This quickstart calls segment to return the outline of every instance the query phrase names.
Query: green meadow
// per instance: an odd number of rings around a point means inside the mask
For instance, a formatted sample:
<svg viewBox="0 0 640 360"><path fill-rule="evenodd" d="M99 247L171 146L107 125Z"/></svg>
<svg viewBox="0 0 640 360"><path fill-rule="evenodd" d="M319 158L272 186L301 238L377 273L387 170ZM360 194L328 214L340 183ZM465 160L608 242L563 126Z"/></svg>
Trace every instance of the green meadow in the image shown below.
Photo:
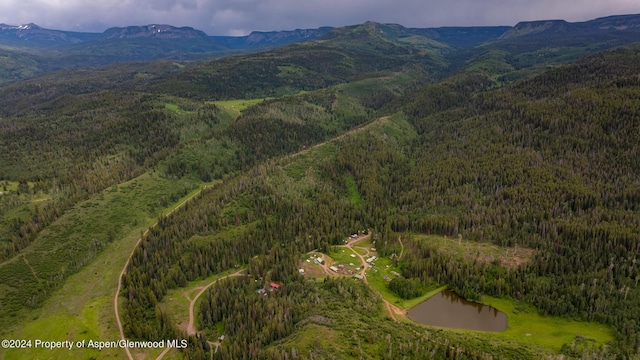
<svg viewBox="0 0 640 360"><path fill-rule="evenodd" d="M608 326L594 322L576 321L564 317L542 316L533 306L521 303L511 299L504 299L485 296L481 302L494 307L507 315L507 330L499 333L493 333L492 336L509 341L516 341L529 343L545 347L558 352L563 344L570 343L578 337L590 340L595 344L604 345L614 340L612 330Z"/></svg>
<svg viewBox="0 0 640 360"><path fill-rule="evenodd" d="M235 113L239 117L240 113L249 107L260 103L264 101L274 99L271 97L264 97L266 98L248 99L224 100L211 102L215 105L231 111Z"/></svg>

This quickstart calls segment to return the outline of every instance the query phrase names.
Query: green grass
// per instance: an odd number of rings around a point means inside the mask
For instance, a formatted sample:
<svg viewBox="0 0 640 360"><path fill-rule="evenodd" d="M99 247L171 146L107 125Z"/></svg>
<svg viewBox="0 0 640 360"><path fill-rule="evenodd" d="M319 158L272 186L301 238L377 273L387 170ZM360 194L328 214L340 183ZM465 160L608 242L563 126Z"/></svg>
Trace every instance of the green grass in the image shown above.
<svg viewBox="0 0 640 360"><path fill-rule="evenodd" d="M235 111L239 113L238 114L249 107L267 100L275 99L272 97L263 97L265 98L247 99L228 100L214 101L213 103L218 106L226 109L230 109Z"/></svg>
<svg viewBox="0 0 640 360"><path fill-rule="evenodd" d="M352 257L349 255L354 254L350 249L343 247L336 247L327 254L330 258L334 260L335 264L342 264L348 267L348 263L354 263L353 268L358 267L362 267L362 265L359 257Z"/></svg>
<svg viewBox="0 0 640 360"><path fill-rule="evenodd" d="M314 352L322 354L321 349L331 349L341 345L344 340L340 339L341 334L330 327L311 323L304 325L299 331L297 331L291 336L282 341L282 345L285 347L293 347L299 349L314 349ZM323 358L321 354L320 358Z"/></svg>
<svg viewBox="0 0 640 360"><path fill-rule="evenodd" d="M165 108L170 110L175 111L177 112L181 110L179 106L175 104L170 103L166 103L168 104L165 104Z"/></svg>
<svg viewBox="0 0 640 360"><path fill-rule="evenodd" d="M63 340L72 339L117 340L119 336L114 317L113 300L119 274L141 233L156 221L159 214L167 212L184 199L199 191L200 185L194 182L195 189L166 207L157 206L158 198L185 186L183 181L172 181L147 173L128 182L105 190L91 199L81 203L66 213L31 246L24 253L35 273L45 280L49 275L44 271L56 269L60 261L54 254L61 249L77 247L74 242L101 236L107 223L112 225L114 239L92 258L85 255L87 262L77 273L68 276L60 288L54 291L41 307L29 310L23 306L12 308L13 312L9 315L3 312L3 325L0 329L3 338ZM38 285L31 271L21 258L2 264L0 288L2 296L6 297L9 291L16 291L15 283L9 282L13 277L6 277L8 270L26 286L31 282L33 287ZM59 351L45 354L53 358L106 358L126 358L124 351L120 349L106 349L99 353L89 350ZM33 350L34 351L0 350L0 359L30 359L42 357L46 352ZM3 304L15 304L2 299ZM59 241L58 247L50 245Z"/></svg>
<svg viewBox="0 0 640 360"><path fill-rule="evenodd" d="M435 285L429 288L430 289L421 296L411 299L402 299L388 288L388 281L384 278L385 276L391 279L397 277L391 272L394 271L401 274L401 270L397 267L393 265L393 261L386 257L380 257L375 262L375 267L367 272L367 278L370 286L380 294L383 298L401 308L407 310L411 309L427 299L435 295L447 287Z"/></svg>
<svg viewBox="0 0 640 360"><path fill-rule="evenodd" d="M285 161L289 161L284 168L286 174L296 180L300 180L307 175L309 169L315 170L324 162L328 161L334 158L338 150L335 144L330 141L319 146L308 149L296 154L297 155L286 158Z"/></svg>
<svg viewBox="0 0 640 360"><path fill-rule="evenodd" d="M285 77L295 76L293 77L305 75L305 73L309 74L309 71L300 67L296 66L278 66L279 71L280 71L277 76L287 78Z"/></svg>
<svg viewBox="0 0 640 360"><path fill-rule="evenodd" d="M186 287L169 290L163 299L160 305L161 309L169 315L180 328L185 329L189 321L189 310L190 302L198 293L202 288L223 277L238 271L238 269L232 269L221 273L212 275L206 278L190 282ZM199 308L197 300L194 310L196 315Z"/></svg>
<svg viewBox="0 0 640 360"><path fill-rule="evenodd" d="M387 257L378 257L374 264L366 273L369 286L377 292L386 300L401 308L408 310L414 307L425 300L433 296L446 288L446 286L438 286L434 284L422 296L411 299L402 299L388 288L388 282L385 277L392 279L396 276L391 272L401 273L401 270L395 265L393 261ZM370 238L358 242L350 249L343 246L333 247L327 256L331 258L335 264L344 264L345 268L353 271L358 267L363 267L359 257L351 257L351 254L360 254L366 258L372 255L377 255L377 252L371 251L372 246ZM351 262L355 266L348 266Z"/></svg>
<svg viewBox="0 0 640 360"><path fill-rule="evenodd" d="M530 249L521 247L515 248L507 248L485 243L468 240L461 238L452 238L435 235L413 235L413 238L419 241L428 242L434 246L440 251L450 254L456 258L470 260L476 260L480 262L491 262L498 259L502 265L506 267L513 267L528 262L532 258L534 251Z"/></svg>
<svg viewBox="0 0 640 360"><path fill-rule="evenodd" d="M363 200L357 188L357 185L353 176L345 176L345 181L347 188L348 196L349 200L353 205L358 206L362 205L363 204Z"/></svg>
<svg viewBox="0 0 640 360"><path fill-rule="evenodd" d="M596 340L597 344L604 344L614 341L614 337L612 331L608 326L597 323L572 320L560 317L542 316L533 306L520 303L514 300L496 298L485 296L481 302L494 307L507 315L507 330L499 333L494 333L497 338L529 343L542 346L556 351L560 350L561 346L574 340L577 335Z"/></svg>
<svg viewBox="0 0 640 360"><path fill-rule="evenodd" d="M18 187L19 182L5 180L5 181L0 182L0 191L2 191L4 193L11 191L16 191Z"/></svg>

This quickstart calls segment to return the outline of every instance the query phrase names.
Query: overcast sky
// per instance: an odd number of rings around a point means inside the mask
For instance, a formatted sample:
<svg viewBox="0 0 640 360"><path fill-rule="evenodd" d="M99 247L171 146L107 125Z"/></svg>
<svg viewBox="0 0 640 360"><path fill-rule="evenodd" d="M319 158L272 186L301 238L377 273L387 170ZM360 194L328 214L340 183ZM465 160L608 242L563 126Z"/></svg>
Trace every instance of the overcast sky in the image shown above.
<svg viewBox="0 0 640 360"><path fill-rule="evenodd" d="M178 26L190 26L204 31L210 35L244 35L252 31L289 30L300 28L316 28L320 26L341 26L357 24L370 20L386 23L397 23L410 27L468 26L477 25L514 25L518 22L528 20L561 19L573 22L611 15L640 13L640 0L402 0L0 0L0 23L15 25L34 23L46 28L63 30L101 32L112 26L167 24Z"/></svg>

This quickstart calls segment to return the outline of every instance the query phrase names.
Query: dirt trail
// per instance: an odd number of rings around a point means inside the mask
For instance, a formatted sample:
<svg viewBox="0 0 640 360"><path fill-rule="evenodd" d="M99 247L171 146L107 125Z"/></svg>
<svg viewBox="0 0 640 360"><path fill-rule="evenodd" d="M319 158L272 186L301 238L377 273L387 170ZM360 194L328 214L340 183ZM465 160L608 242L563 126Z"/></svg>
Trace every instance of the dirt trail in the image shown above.
<svg viewBox="0 0 640 360"><path fill-rule="evenodd" d="M371 266L366 262L365 257L370 255L369 249L362 247L356 247L355 245L359 242L370 237L372 234L368 234L357 239L345 245L341 245L337 247L349 248L357 257L359 257L362 264L362 268L360 274L364 283L368 285L368 281L366 276L366 272ZM390 316L394 321L398 321L395 315L406 315L406 311L400 308L383 298L382 301L384 302L388 312ZM399 237L399 241L401 245L401 249L400 258L403 256L404 247ZM366 252L364 256L354 249L361 249ZM326 273L330 275L335 275L328 272Z"/></svg>
<svg viewBox="0 0 640 360"><path fill-rule="evenodd" d="M327 265L326 260L324 263L320 264L319 264L325 274L330 276L333 274L327 269ZM318 254L315 250L310 253L314 254Z"/></svg>
<svg viewBox="0 0 640 360"><path fill-rule="evenodd" d="M160 360L163 359L164 356L172 349L171 347L167 347L161 354L159 354L157 358L156 359L156 360Z"/></svg>
<svg viewBox="0 0 640 360"><path fill-rule="evenodd" d="M365 130L371 126L388 120L389 116L384 116L386 117L381 117L368 123L361 125L346 132L340 135L330 139L313 145L309 147L295 153L288 155L284 156L279 160L287 160L303 154L320 147L330 142L334 142L352 134Z"/></svg>
<svg viewBox="0 0 640 360"><path fill-rule="evenodd" d="M360 275L362 276L364 283L368 285L368 281L366 275L366 271L370 266L366 261L364 257L365 256L360 255L355 249L354 251L352 244L345 247L349 248L357 257L359 257L362 264L362 268L360 271ZM367 249L367 251L367 256L369 253Z"/></svg>
<svg viewBox="0 0 640 360"><path fill-rule="evenodd" d="M243 275L244 269L242 269L232 274L222 277L211 282L201 289L190 302L189 311L189 322L187 328L187 335L192 336L196 334L195 324L194 307L197 300L206 290L218 281L231 277L235 277Z"/></svg>
<svg viewBox="0 0 640 360"><path fill-rule="evenodd" d="M38 283L42 283L42 281L37 275L34 269L30 264L25 255L23 253L22 257L24 262L30 270L32 274Z"/></svg>
<svg viewBox="0 0 640 360"><path fill-rule="evenodd" d="M244 268L234 273L217 279L209 283L200 289L200 291L191 299L185 292L184 296L190 301L189 311L189 315L190 319L187 328L187 333L190 337L196 334L195 323L194 307L197 300L206 290L218 281L231 277L234 277L243 275ZM155 360L162 360L171 348L166 348ZM219 342L215 343L208 342L211 345L219 346Z"/></svg>
<svg viewBox="0 0 640 360"><path fill-rule="evenodd" d="M395 316L392 310L391 305L387 300L383 299L383 303L384 302L389 313L392 319L393 320L397 322L398 321Z"/></svg>
<svg viewBox="0 0 640 360"><path fill-rule="evenodd" d="M156 227L159 222L155 222L151 227L147 229L137 241L132 250L119 276L118 281L117 289L114 296L114 301L113 301L116 320L120 335L121 340L126 340L123 329L122 323L120 319L118 306L119 296L122 286L122 280L125 273L133 255L135 251L139 245L143 237L147 235L150 229ZM183 201L166 214L165 216L169 215L181 207L186 203L202 192L207 186L205 185L202 189ZM129 360L134 360L134 359L128 347L125 347L125 351ZM164 356L163 354L160 355Z"/></svg>

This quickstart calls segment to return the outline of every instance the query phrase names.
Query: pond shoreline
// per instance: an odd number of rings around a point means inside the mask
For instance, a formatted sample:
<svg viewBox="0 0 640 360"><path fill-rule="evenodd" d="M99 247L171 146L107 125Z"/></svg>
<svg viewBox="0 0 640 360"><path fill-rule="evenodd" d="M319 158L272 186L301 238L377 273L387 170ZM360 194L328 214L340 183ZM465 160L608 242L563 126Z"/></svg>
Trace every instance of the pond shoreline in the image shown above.
<svg viewBox="0 0 640 360"><path fill-rule="evenodd" d="M426 325L457 329L463 329L493 332L501 332L507 329L507 315L494 307L476 302L469 301L459 296L455 292L448 290L442 290L410 309L407 314L407 317L414 322Z"/></svg>

